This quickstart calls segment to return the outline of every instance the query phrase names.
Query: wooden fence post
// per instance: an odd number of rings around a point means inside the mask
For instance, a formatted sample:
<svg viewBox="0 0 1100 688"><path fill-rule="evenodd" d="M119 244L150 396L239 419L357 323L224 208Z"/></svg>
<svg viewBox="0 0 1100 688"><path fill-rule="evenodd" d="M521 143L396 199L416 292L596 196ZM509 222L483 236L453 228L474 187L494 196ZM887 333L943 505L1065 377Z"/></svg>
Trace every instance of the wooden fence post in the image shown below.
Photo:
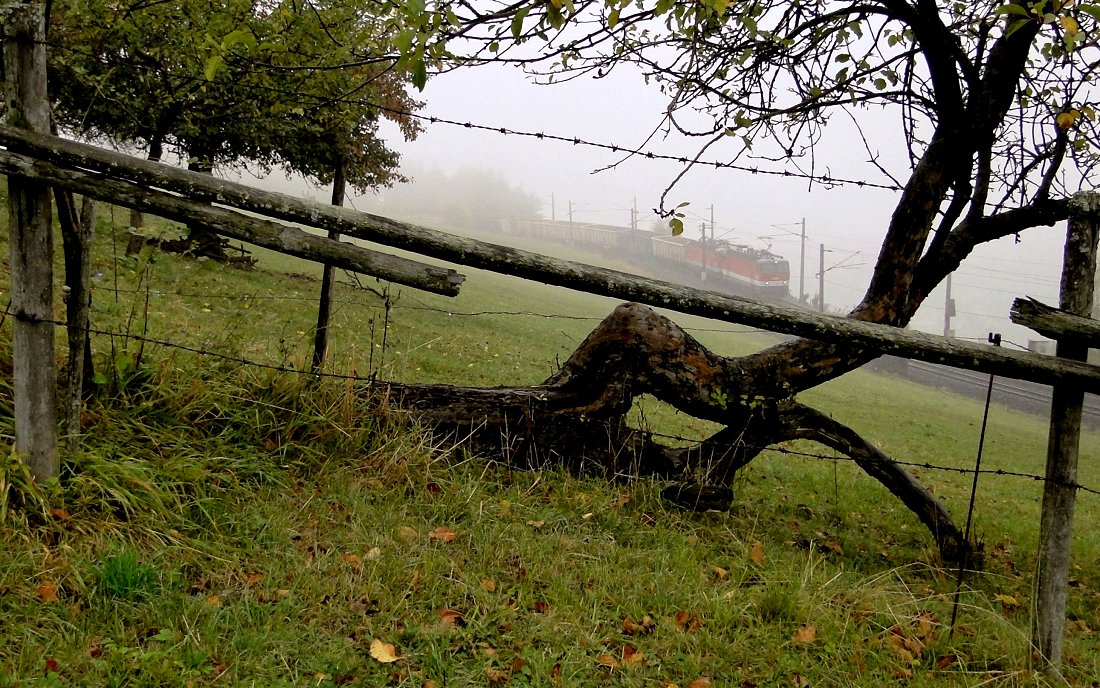
<svg viewBox="0 0 1100 688"><path fill-rule="evenodd" d="M59 471L56 411L56 376L54 351L52 238L50 189L42 183L10 176L8 180L11 283L11 307L15 317L13 341L13 391L15 407L16 449L28 464L36 481L55 477ZM8 3L3 9L4 72L6 77L7 124L45 134L50 132L46 80L45 20L43 3L35 0Z"/></svg>
<svg viewBox="0 0 1100 688"><path fill-rule="evenodd" d="M1033 614L1032 643L1041 656L1047 671L1057 673L1061 661L1070 557L1083 397L1084 392L1079 385L1059 384L1053 387L1050 427L1042 509L1036 591ZM1060 292L1061 308L1073 314L1087 316L1092 310L1098 231L1100 227L1100 193L1082 191L1072 198ZM1088 346L1070 338L1061 338L1057 345L1057 357L1083 361L1087 358Z"/></svg>
<svg viewBox="0 0 1100 688"><path fill-rule="evenodd" d="M325 263L323 270L322 283L319 304L312 363L312 370L315 374L320 372L326 356L328 341L328 332L331 308L334 292L334 270L331 264ZM331 200L331 205L338 207L343 207L346 185L345 164L342 160L336 167L334 176ZM340 233L334 230L329 230L327 237L333 240L339 240Z"/></svg>

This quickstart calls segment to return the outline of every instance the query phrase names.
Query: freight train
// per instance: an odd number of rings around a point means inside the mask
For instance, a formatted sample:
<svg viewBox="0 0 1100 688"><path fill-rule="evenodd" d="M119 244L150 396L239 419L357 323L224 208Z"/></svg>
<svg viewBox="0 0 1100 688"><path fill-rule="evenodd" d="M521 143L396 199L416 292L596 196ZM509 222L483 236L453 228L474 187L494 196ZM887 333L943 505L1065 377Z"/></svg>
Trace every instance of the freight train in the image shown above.
<svg viewBox="0 0 1100 688"><path fill-rule="evenodd" d="M643 230L597 224L539 220L512 220L501 222L501 230L505 233L580 246L604 253L608 253L665 277L676 278L718 290L775 300L788 299L790 274L788 261L769 251L719 240L702 241L680 236L670 236Z"/></svg>

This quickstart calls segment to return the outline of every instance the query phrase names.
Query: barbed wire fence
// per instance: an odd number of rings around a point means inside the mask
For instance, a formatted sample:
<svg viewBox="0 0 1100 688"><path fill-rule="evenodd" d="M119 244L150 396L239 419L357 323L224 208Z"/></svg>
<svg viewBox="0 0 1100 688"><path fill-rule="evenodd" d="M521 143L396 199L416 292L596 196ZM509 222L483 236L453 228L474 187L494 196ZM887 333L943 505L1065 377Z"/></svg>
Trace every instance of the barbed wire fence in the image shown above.
<svg viewBox="0 0 1100 688"><path fill-rule="evenodd" d="M201 345L129 331L133 318L124 329L89 328L89 334L102 337L182 352L247 368L320 380L328 379L367 385L401 385L400 381L380 379L378 368L371 368L368 374L315 371L305 364L295 365L285 359L277 363L267 362ZM337 284L352 292L334 300L334 305L365 308L380 315L405 311L425 312L445 318L471 318L488 317L531 318L577 322L598 322L602 317L524 310L505 311L501 310L467 311L432 306L404 293L397 297L370 289L374 299L355 298L356 293L365 291L357 280L340 280ZM229 294L176 289L131 288L105 285L97 288L105 294L128 295L136 298L174 298L210 300L220 299L244 304L257 301L298 303L315 301L316 297L293 294ZM977 475L1020 479L1038 483L1048 482L1046 477L1036 473L1000 468L978 469L919 461L890 458L890 463L901 467L968 476ZM811 460L834 464L855 464L858 460L834 452L828 454L792 448L785 443L764 448L761 454ZM709 439L703 436L692 436L652 429L646 420L638 430L656 441L694 446ZM696 328L684 327L686 331L725 334L763 334L761 330L750 328ZM1062 481L1058 484L1100 497L1100 485L1092 486L1076 481ZM711 443L708 448L718 452L738 450L737 443ZM7 324L9 305L0 316L0 329ZM49 320L58 329L68 326L63 320Z"/></svg>

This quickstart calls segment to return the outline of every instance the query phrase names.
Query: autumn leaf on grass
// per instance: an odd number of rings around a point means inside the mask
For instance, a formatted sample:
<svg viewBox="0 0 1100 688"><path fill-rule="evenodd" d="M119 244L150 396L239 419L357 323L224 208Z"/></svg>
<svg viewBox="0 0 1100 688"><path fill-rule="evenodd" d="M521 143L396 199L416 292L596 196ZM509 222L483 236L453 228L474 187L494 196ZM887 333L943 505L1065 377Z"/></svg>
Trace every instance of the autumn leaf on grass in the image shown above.
<svg viewBox="0 0 1100 688"><path fill-rule="evenodd" d="M489 680L494 683L506 683L510 679L510 675L508 672L490 667L485 669L484 673Z"/></svg>
<svg viewBox="0 0 1100 688"><path fill-rule="evenodd" d="M442 526L435 529L429 533L429 539L434 539L443 542L451 542L457 538L457 532L449 527Z"/></svg>
<svg viewBox="0 0 1100 688"><path fill-rule="evenodd" d="M462 612L452 609L447 608L437 609L435 613L441 620L448 624L456 626L465 626L465 620Z"/></svg>
<svg viewBox="0 0 1100 688"><path fill-rule="evenodd" d="M710 688L712 682L710 678L706 677L702 677L692 681L692 682L688 684L687 688Z"/></svg>
<svg viewBox="0 0 1100 688"><path fill-rule="evenodd" d="M36 588L36 594L41 601L46 603L59 601L59 597L57 585L51 580L46 580Z"/></svg>
<svg viewBox="0 0 1100 688"><path fill-rule="evenodd" d="M638 650L630 645L625 645L623 648L623 664L627 666L639 665L645 662L645 656L644 652Z"/></svg>
<svg viewBox="0 0 1100 688"><path fill-rule="evenodd" d="M681 630L687 632L692 632L702 627L703 623L701 617L682 610L676 612L674 620L677 627Z"/></svg>
<svg viewBox="0 0 1100 688"><path fill-rule="evenodd" d="M1003 594L998 594L994 596L994 601L1000 603L1006 611L1011 611L1019 610L1022 606L1021 602L1014 596Z"/></svg>
<svg viewBox="0 0 1100 688"><path fill-rule="evenodd" d="M480 581L481 587L490 593L494 593L497 588L496 584L493 580L486 578L482 578Z"/></svg>
<svg viewBox="0 0 1100 688"><path fill-rule="evenodd" d="M906 664L910 664L922 654L924 647L920 641L914 638L909 638L904 635L898 627L891 628L891 634L888 641L888 649Z"/></svg>
<svg viewBox="0 0 1100 688"><path fill-rule="evenodd" d="M358 555L351 553L346 552L341 555L341 559L346 563L354 567L360 567L362 564L362 559Z"/></svg>
<svg viewBox="0 0 1100 688"><path fill-rule="evenodd" d="M765 556L762 543L757 540L754 543L749 555L749 559L754 563L758 565L763 565L765 562Z"/></svg>
<svg viewBox="0 0 1100 688"><path fill-rule="evenodd" d="M1066 628L1072 632L1085 635L1090 635L1094 632L1088 625L1088 623L1083 619L1077 619L1066 623Z"/></svg>
<svg viewBox="0 0 1100 688"><path fill-rule="evenodd" d="M397 530L397 535L399 539L405 542L416 542L419 538L419 533L414 529L408 526L400 526Z"/></svg>
<svg viewBox="0 0 1100 688"><path fill-rule="evenodd" d="M624 619L623 626L623 632L628 635L645 634L651 633L656 627L656 622L648 615L644 615L640 623L636 622L629 616Z"/></svg>
<svg viewBox="0 0 1100 688"><path fill-rule="evenodd" d="M533 608L535 612L541 614L545 614L549 612L550 608L549 603L544 600L539 600L534 603Z"/></svg>
<svg viewBox="0 0 1100 688"><path fill-rule="evenodd" d="M596 659L596 663L599 667L613 670L619 667L619 661L614 657L608 654L601 654Z"/></svg>
<svg viewBox="0 0 1100 688"><path fill-rule="evenodd" d="M403 658L396 654L394 644L385 643L379 639L374 639L371 644L369 652L372 658L381 663L393 663Z"/></svg>
<svg viewBox="0 0 1100 688"><path fill-rule="evenodd" d="M796 630L792 638L794 642L804 644L814 643L816 636L816 628L813 624L807 626L803 626Z"/></svg>

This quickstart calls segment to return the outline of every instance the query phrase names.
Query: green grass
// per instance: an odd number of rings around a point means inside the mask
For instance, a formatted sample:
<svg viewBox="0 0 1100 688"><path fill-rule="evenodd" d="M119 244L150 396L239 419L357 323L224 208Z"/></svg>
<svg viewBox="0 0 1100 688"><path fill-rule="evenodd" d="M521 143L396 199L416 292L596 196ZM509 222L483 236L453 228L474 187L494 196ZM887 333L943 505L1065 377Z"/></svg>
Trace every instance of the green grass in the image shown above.
<svg viewBox="0 0 1100 688"><path fill-rule="evenodd" d="M109 225L97 234L94 326L222 353L222 359L101 334L95 338L97 368L113 383L86 410L83 454L67 463L59 483L34 487L13 457L0 473L0 686L140 685L685 686L706 677L716 686L1043 685L1029 666L1028 632L1040 485L1021 478L982 476L975 522L989 552L986 571L971 578L962 599L960 632L947 638L954 574L941 568L922 527L897 501L850 464L768 451L738 476L736 506L728 513L691 514L674 510L657 497L663 485L645 481L610 483L551 471L525 472L435 445L408 420L339 378L321 380L239 364L234 358L299 369L309 361L317 270L261 251L260 271L247 273L168 256L114 257ZM615 302L468 270L470 279L456 300L392 289L389 313L379 295L341 285L333 324L331 372L461 384L530 384L544 379ZM805 395L805 400L851 425L900 460L961 467L972 466L982 409L974 401L858 371ZM1085 493L1079 498L1065 675L1071 685L1096 685L1100 671L1098 499ZM1043 419L994 408L984 466L1040 473L1046 446ZM716 350L730 355L760 349L776 338L733 325L676 317ZM917 470L961 521L969 494L968 475ZM637 415L662 432L699 435L709 427L644 399ZM1100 485L1099 438L1085 434L1080 481ZM11 401L6 377L0 392L0 429L10 457ZM10 371L10 324L0 330L0 367ZM399 660L384 664L371 655L379 643L392 644ZM815 445L792 443L787 449L828 455Z"/></svg>

